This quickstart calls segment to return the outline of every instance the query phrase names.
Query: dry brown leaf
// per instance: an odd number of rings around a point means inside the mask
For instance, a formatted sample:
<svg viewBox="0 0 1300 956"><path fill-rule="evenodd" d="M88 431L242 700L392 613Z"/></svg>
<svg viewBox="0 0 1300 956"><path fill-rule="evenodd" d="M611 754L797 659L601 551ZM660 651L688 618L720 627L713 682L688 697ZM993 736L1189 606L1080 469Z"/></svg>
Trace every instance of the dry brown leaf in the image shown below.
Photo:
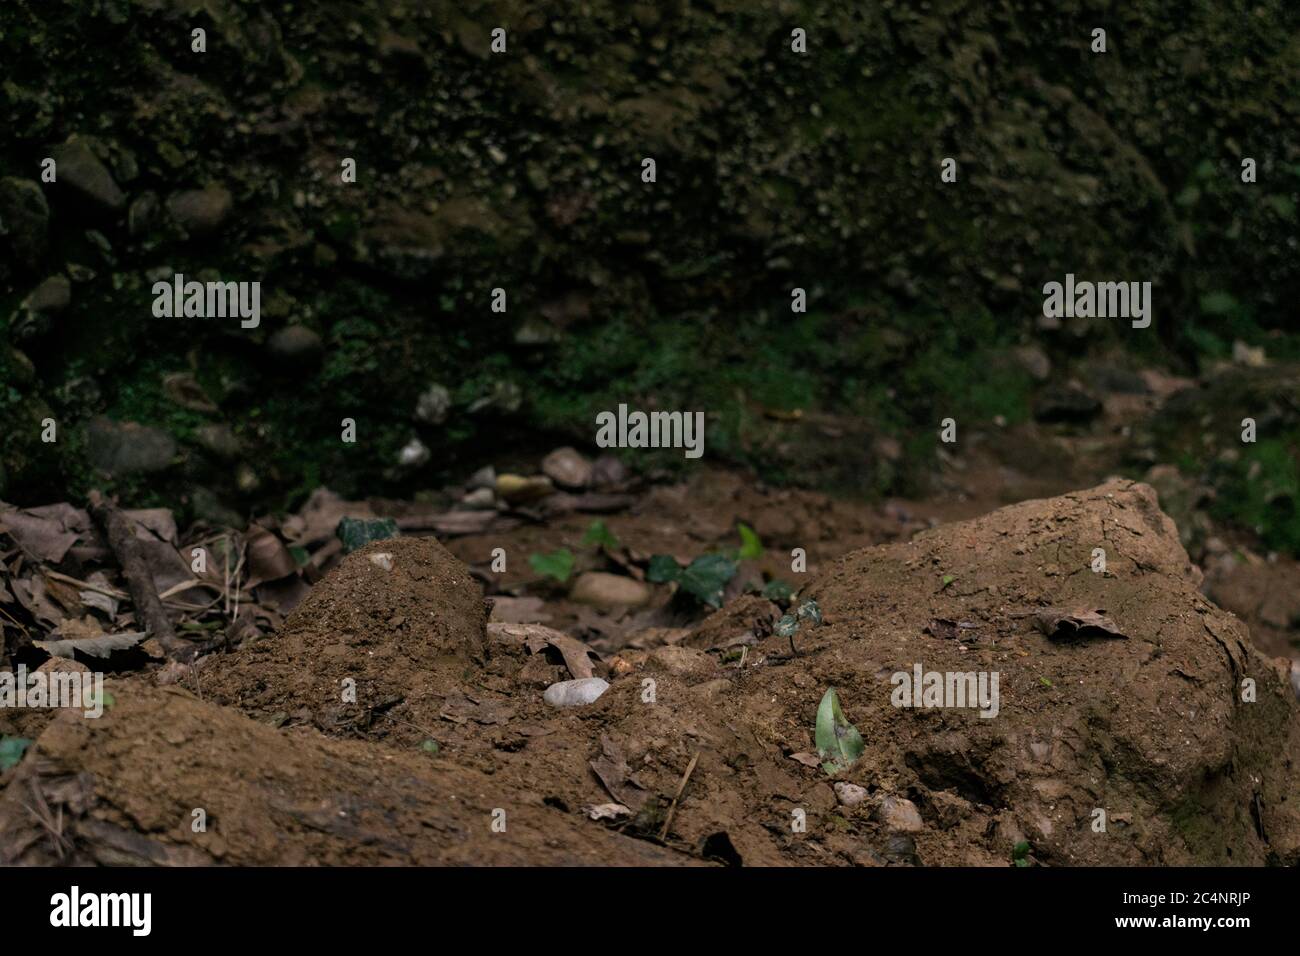
<svg viewBox="0 0 1300 956"><path fill-rule="evenodd" d="M567 668L575 679L583 679L595 676L591 657L600 657L585 643L554 629L538 624L522 624L490 623L487 628L488 636L496 641L503 639L521 641L532 654L537 654L549 646L555 648L561 655Z"/></svg>
<svg viewBox="0 0 1300 956"><path fill-rule="evenodd" d="M247 555L247 563L249 576L245 586L254 587L264 582L277 581L293 574L299 569L291 553L281 540L273 533L259 526L254 526L246 537Z"/></svg>
<svg viewBox="0 0 1300 956"><path fill-rule="evenodd" d="M1128 638L1106 614L1104 609L1087 609L1069 610L1058 608L1047 608L1038 612L1035 618L1035 623L1042 632L1052 639L1113 638L1124 639Z"/></svg>
<svg viewBox="0 0 1300 956"><path fill-rule="evenodd" d="M7 531L26 553L36 559L53 564L61 562L69 549L79 540L79 533L65 529L64 522L52 518L19 511L13 511L0 516L0 527Z"/></svg>
<svg viewBox="0 0 1300 956"><path fill-rule="evenodd" d="M133 647L145 638L144 632L131 632L112 634L105 634L99 624L89 617L83 620L71 619L63 622L51 636L56 639L43 641L34 640L33 645L56 657L72 658L74 650L94 657L107 658L114 651Z"/></svg>

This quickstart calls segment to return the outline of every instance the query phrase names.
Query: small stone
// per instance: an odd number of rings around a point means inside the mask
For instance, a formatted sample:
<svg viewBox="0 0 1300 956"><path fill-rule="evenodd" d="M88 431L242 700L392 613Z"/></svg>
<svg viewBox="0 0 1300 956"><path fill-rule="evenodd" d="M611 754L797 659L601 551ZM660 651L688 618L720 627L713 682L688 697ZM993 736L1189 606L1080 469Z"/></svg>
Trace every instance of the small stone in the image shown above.
<svg viewBox="0 0 1300 956"><path fill-rule="evenodd" d="M1234 363L1253 368L1261 368L1269 365L1264 347L1253 347L1240 340L1235 340L1232 349L1232 358Z"/></svg>
<svg viewBox="0 0 1300 956"><path fill-rule="evenodd" d="M571 489L581 489L587 487L591 480L593 466L585 457L571 447L563 447L553 451L544 458L541 464L541 470L559 486Z"/></svg>
<svg viewBox="0 0 1300 956"><path fill-rule="evenodd" d="M84 140L73 138L68 142L53 149L50 153L57 166L57 185L66 185L91 200L101 209L112 212L120 211L125 206L125 197L108 170L95 155Z"/></svg>
<svg viewBox="0 0 1300 956"><path fill-rule="evenodd" d="M190 506L195 518L215 527L223 528L228 527L243 528L247 523L241 514L226 505L213 490L202 486L194 487L190 495Z"/></svg>
<svg viewBox="0 0 1300 956"><path fill-rule="evenodd" d="M1014 349L1014 356L1024 370L1036 381L1045 382L1050 378L1052 370L1052 363L1046 352L1035 344Z"/></svg>
<svg viewBox="0 0 1300 956"><path fill-rule="evenodd" d="M246 463L241 463L236 470L236 485L242 493L248 494L256 490L261 484L260 479L252 467Z"/></svg>
<svg viewBox="0 0 1300 956"><path fill-rule="evenodd" d="M297 366L308 366L318 362L323 352L322 340L316 332L300 324L295 324L284 327L273 334L267 342L267 347L271 354L279 359Z"/></svg>
<svg viewBox="0 0 1300 956"><path fill-rule="evenodd" d="M891 830L901 832L917 832L925 828L917 807L910 800L891 796L886 796L880 800L876 810L876 816Z"/></svg>
<svg viewBox="0 0 1300 956"><path fill-rule="evenodd" d="M887 861L909 865L919 865L919 860L913 838L905 833L895 832L887 837L883 854Z"/></svg>
<svg viewBox="0 0 1300 956"><path fill-rule="evenodd" d="M466 484L467 490L474 490L484 488L494 491L496 487L497 477L494 467L490 465L482 468L475 472L471 476Z"/></svg>
<svg viewBox="0 0 1300 956"><path fill-rule="evenodd" d="M1048 385L1034 402L1034 416L1038 421L1046 423L1086 423L1101 413L1102 405L1100 401L1080 388L1070 385Z"/></svg>
<svg viewBox="0 0 1300 956"><path fill-rule="evenodd" d="M128 232L133 237L139 237L146 234L157 224L161 205L158 195L151 191L146 191L138 196L132 201L128 210L127 219Z"/></svg>
<svg viewBox="0 0 1300 956"><path fill-rule="evenodd" d="M435 383L423 392L418 398L415 412L415 416L418 421L433 425L440 425L446 421L452 403L450 391L445 387Z"/></svg>
<svg viewBox="0 0 1300 956"><path fill-rule="evenodd" d="M71 284L64 275L55 275L47 278L30 293L22 303L22 307L31 312L44 313L60 312L71 303Z"/></svg>
<svg viewBox="0 0 1300 956"><path fill-rule="evenodd" d="M601 487L621 484L628 479L628 471L626 467L617 457L610 455L603 455L594 462L589 482L593 487Z"/></svg>
<svg viewBox="0 0 1300 956"><path fill-rule="evenodd" d="M587 705L598 699L608 689L609 684L601 678L588 678L564 681L553 684L546 689L543 696L546 703L555 707L574 707Z"/></svg>
<svg viewBox="0 0 1300 956"><path fill-rule="evenodd" d="M836 782L834 788L837 798L841 804L847 807L855 807L864 802L869 794L863 786L845 782Z"/></svg>
<svg viewBox="0 0 1300 956"><path fill-rule="evenodd" d="M166 204L169 214L186 233L193 236L205 235L216 231L227 219L233 207L233 198L229 190L220 186L211 186L203 189L181 191L170 195Z"/></svg>
<svg viewBox="0 0 1300 956"><path fill-rule="evenodd" d="M210 453L219 458L227 460L235 460L240 456L242 449L241 443L229 425L223 424L208 424L199 427L195 432L195 438L199 445Z"/></svg>
<svg viewBox="0 0 1300 956"><path fill-rule="evenodd" d="M653 592L650 586L631 578L605 572L591 571L579 575L572 586L569 597L574 602L600 608L631 607L641 606L649 601Z"/></svg>
<svg viewBox="0 0 1300 956"><path fill-rule="evenodd" d="M125 475L158 472L170 466L177 452L176 443L169 434L158 429L131 422L117 422L102 416L96 416L87 424L87 456L93 467L110 475Z"/></svg>
<svg viewBox="0 0 1300 956"><path fill-rule="evenodd" d="M426 464L431 458L431 450L418 438L413 438L399 451L398 460L400 466L408 468L417 468Z"/></svg>
<svg viewBox="0 0 1300 956"><path fill-rule="evenodd" d="M370 562L385 571L392 571L393 567L393 554L389 552L376 552L369 555Z"/></svg>
<svg viewBox="0 0 1300 956"><path fill-rule="evenodd" d="M526 477L513 474L501 474L496 479L496 493L512 505L535 500L551 494L554 490L551 480L543 476Z"/></svg>
<svg viewBox="0 0 1300 956"><path fill-rule="evenodd" d="M477 488L462 497L460 503L463 508L470 510L493 510L496 506L496 496L490 488Z"/></svg>
<svg viewBox="0 0 1300 956"><path fill-rule="evenodd" d="M29 269L36 267L47 251L50 213L49 206L39 185L35 181L10 177L0 178L0 236L4 237L18 260Z"/></svg>

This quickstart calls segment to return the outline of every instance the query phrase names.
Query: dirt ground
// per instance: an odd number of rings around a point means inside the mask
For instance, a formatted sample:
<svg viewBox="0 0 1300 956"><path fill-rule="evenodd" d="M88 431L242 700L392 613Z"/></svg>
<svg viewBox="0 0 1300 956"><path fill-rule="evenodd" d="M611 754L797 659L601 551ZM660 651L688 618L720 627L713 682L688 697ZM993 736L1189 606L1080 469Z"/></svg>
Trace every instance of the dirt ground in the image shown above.
<svg viewBox="0 0 1300 956"><path fill-rule="evenodd" d="M579 534L588 517L481 540L407 537L373 543L344 558L272 635L207 659L168 688L139 675L108 684L116 703L98 722L65 712L51 721L0 795L0 843L8 862L445 863L714 863L754 865L1284 864L1300 863L1300 806L1295 802L1300 719L1285 660L1257 651L1243 624L1200 593L1201 576L1149 486L1122 480L910 534L929 522L894 503L877 509L755 487L723 475L703 484L710 508L668 487L651 505L607 521L627 552L697 554L729 534L740 512L765 536L765 559L802 586L791 608L815 599L822 621L805 620L792 640L773 631L783 609L754 594L733 594L716 614L687 613L671 585L650 585L645 607L606 613L565 599L516 604L528 564L517 559L486 601L477 566L499 545L515 556ZM922 671L998 673L1000 697L996 718L971 707L895 707L894 674ZM814 734L819 701L832 686L866 744L856 763L833 777L820 766ZM557 710L542 699L549 684L589 673L610 683L594 704ZM808 548L808 575L790 575L787 545ZM1095 548L1106 549L1106 572L1094 572ZM192 828L196 808L206 814L206 831Z"/></svg>

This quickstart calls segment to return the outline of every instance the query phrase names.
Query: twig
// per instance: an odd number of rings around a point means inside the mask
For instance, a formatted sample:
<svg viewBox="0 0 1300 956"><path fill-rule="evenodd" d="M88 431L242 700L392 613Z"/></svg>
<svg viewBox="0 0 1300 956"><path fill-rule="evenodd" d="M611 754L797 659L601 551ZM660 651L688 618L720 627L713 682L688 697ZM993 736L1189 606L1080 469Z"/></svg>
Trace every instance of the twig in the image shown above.
<svg viewBox="0 0 1300 956"><path fill-rule="evenodd" d="M665 841L680 799L695 768L701 752L697 751L691 759L671 803L659 836L661 842Z"/></svg>
<svg viewBox="0 0 1300 956"><path fill-rule="evenodd" d="M116 589L101 586L52 570L43 570L44 576L87 590L120 600L124 600L128 597L126 593Z"/></svg>
<svg viewBox="0 0 1300 956"><path fill-rule="evenodd" d="M193 658L195 650L189 643L177 637L159 598L156 586L141 551L130 520L116 507L104 499L98 490L92 490L87 498L90 512L103 531L127 581L129 591L138 615L153 638L157 639L167 654L179 660L188 661Z"/></svg>

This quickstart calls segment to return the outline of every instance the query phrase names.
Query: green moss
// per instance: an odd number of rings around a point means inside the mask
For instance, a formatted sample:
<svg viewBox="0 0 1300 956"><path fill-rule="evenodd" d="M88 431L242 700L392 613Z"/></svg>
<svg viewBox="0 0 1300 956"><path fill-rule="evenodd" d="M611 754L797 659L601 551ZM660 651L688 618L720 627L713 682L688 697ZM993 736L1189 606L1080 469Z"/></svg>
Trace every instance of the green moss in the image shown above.
<svg viewBox="0 0 1300 956"><path fill-rule="evenodd" d="M1243 446L1244 450L1236 461L1218 466L1218 492L1211 508L1215 516L1255 531L1269 548L1300 554L1300 430L1284 438L1271 438Z"/></svg>

